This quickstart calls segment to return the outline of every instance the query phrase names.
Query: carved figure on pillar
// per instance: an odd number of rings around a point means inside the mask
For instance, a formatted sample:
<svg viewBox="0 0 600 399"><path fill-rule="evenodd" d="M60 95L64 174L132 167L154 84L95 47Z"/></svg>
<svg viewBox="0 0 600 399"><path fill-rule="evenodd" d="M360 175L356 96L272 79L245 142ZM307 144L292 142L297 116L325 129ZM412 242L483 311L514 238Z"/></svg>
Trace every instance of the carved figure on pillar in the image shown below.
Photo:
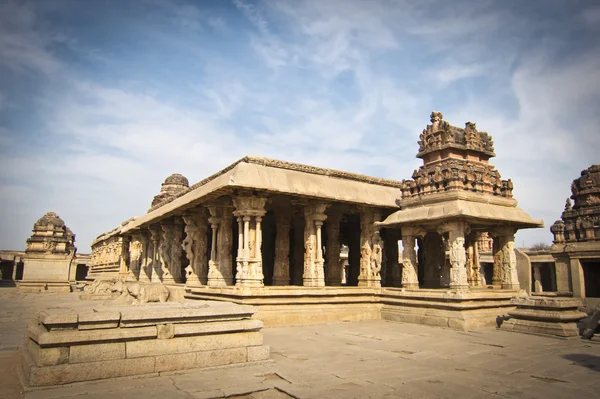
<svg viewBox="0 0 600 399"><path fill-rule="evenodd" d="M142 257L138 279L138 280L142 282L150 282L151 269L152 257L153 253L151 246L151 240L149 240L147 231L140 234L140 238ZM149 276L148 269L150 270L150 274Z"/></svg>
<svg viewBox="0 0 600 399"><path fill-rule="evenodd" d="M360 273L358 279L358 286L381 287L381 278L380 274L382 257L381 259L382 243L379 234L379 228L373 224L381 219L381 214L370 209L363 209L361 213L361 250ZM378 247L374 248L376 244Z"/></svg>
<svg viewBox="0 0 600 399"><path fill-rule="evenodd" d="M161 277L162 282L167 284L171 284L176 283L170 271L171 261L172 263L171 254L172 254L171 247L173 244L173 230L171 225L166 222L162 222L160 226L161 226L162 232L161 238L159 246L159 252L161 271L162 272Z"/></svg>
<svg viewBox="0 0 600 399"><path fill-rule="evenodd" d="M160 244L162 233L162 229L158 226L152 226L150 227L152 246L152 260L151 265L152 269L151 282L156 283L161 282L161 279L163 267L162 258L160 255Z"/></svg>
<svg viewBox="0 0 600 399"><path fill-rule="evenodd" d="M232 284L231 257L232 237L232 208L228 205L219 204L207 206L211 216L209 220L212 229L211 256L209 263L208 277L207 285L212 286L224 286Z"/></svg>
<svg viewBox="0 0 600 399"><path fill-rule="evenodd" d="M466 260L466 256L464 244L465 240L463 235L463 231L450 231L450 262L451 266L450 275L450 288L463 290L469 288L467 279Z"/></svg>
<svg viewBox="0 0 600 399"><path fill-rule="evenodd" d="M410 227L402 227L402 243L403 247L402 256L402 275L401 284L403 288L417 289L419 288L418 273L418 266L416 253L415 249L416 239L412 230Z"/></svg>
<svg viewBox="0 0 600 399"><path fill-rule="evenodd" d="M328 217L324 213L328 205L324 203L311 203L306 204L305 211L305 226L304 233L305 251L304 264L303 285L311 287L320 287L325 286L324 271L324 262L322 250L322 246L321 229L323 222Z"/></svg>
<svg viewBox="0 0 600 399"><path fill-rule="evenodd" d="M202 277L206 283L206 277L208 270L208 260L206 256L207 248L207 230L208 228L206 212L204 208L200 208L194 211L184 214L182 217L185 223L185 232L186 236L183 242L182 246L190 263L186 270L186 285L198 286L202 284Z"/></svg>
<svg viewBox="0 0 600 399"><path fill-rule="evenodd" d="M130 244L129 249L130 269L136 277L140 275L141 270L142 256L142 251L141 234L134 234Z"/></svg>
<svg viewBox="0 0 600 399"><path fill-rule="evenodd" d="M514 249L514 233L511 232L505 235L502 241L503 245L502 250L502 288L505 289L519 290L520 286L518 278L516 263L516 255Z"/></svg>

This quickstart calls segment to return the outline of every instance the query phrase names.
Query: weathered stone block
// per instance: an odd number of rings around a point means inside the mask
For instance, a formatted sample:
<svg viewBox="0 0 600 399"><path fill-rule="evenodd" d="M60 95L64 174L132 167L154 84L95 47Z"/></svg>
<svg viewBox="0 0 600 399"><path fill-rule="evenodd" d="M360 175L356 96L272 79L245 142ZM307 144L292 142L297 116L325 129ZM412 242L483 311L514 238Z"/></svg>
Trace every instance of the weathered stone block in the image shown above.
<svg viewBox="0 0 600 399"><path fill-rule="evenodd" d="M247 348L248 354L248 362L252 362L259 361L268 360L270 356L270 347L266 345L263 345L259 346L255 346L249 347Z"/></svg>
<svg viewBox="0 0 600 399"><path fill-rule="evenodd" d="M125 357L125 342L119 342L117 343L91 344L92 345L75 345L70 347L69 363L79 363L101 361L107 360L124 359Z"/></svg>
<svg viewBox="0 0 600 399"><path fill-rule="evenodd" d="M231 364L244 363L248 361L247 350L244 346L244 348L233 348L220 350L204 351L196 353L196 363L199 368L219 366Z"/></svg>
<svg viewBox="0 0 600 399"><path fill-rule="evenodd" d="M37 366L47 366L63 364L69 361L69 347L42 348L35 342L27 337L25 343L25 349L29 354L33 363Z"/></svg>
<svg viewBox="0 0 600 399"><path fill-rule="evenodd" d="M100 329L115 328L119 326L120 314L119 312L97 311L91 312L85 312L79 313L78 318L78 330L96 329Z"/></svg>
<svg viewBox="0 0 600 399"><path fill-rule="evenodd" d="M228 348L232 348L262 345L262 333L258 332L247 332L241 333L212 335L187 337L177 337L172 339L158 340L146 340L126 342L126 358L135 358L147 356L155 356L191 352L196 352Z"/></svg>
<svg viewBox="0 0 600 399"><path fill-rule="evenodd" d="M157 326L157 339L170 339L174 337L175 336L175 332L174 325L172 324L160 324L158 325Z"/></svg>
<svg viewBox="0 0 600 399"><path fill-rule="evenodd" d="M241 320L227 321L194 323L178 324L174 325L174 332L175 336L179 336L200 335L227 332L258 331L263 327L263 323L261 320L251 319Z"/></svg>
<svg viewBox="0 0 600 399"><path fill-rule="evenodd" d="M85 381L153 373L155 372L155 358L151 357L146 358L113 360L87 363L73 364L64 364L39 368L32 365L29 371L29 384L32 386L43 386L65 384L74 382Z"/></svg>
<svg viewBox="0 0 600 399"><path fill-rule="evenodd" d="M173 371L181 370L190 369L198 367L196 363L196 353L179 353L181 354L168 355L156 356L156 372Z"/></svg>

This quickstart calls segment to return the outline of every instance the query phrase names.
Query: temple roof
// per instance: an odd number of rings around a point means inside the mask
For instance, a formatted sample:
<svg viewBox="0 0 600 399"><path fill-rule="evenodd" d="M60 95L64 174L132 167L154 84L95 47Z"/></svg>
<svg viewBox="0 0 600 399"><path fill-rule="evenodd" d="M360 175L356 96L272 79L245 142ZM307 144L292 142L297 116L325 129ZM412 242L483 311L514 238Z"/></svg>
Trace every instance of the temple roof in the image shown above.
<svg viewBox="0 0 600 399"><path fill-rule="evenodd" d="M515 206L513 201L502 203L502 201L486 201L484 196L466 193L461 196L450 196L446 201L441 198L435 202L425 203L395 212L382 222L376 224L383 227L390 226L436 224L450 220L464 220L476 225L483 225L488 226L496 224L506 224L518 228L536 228L545 226L543 221L534 219L521 209Z"/></svg>
<svg viewBox="0 0 600 399"><path fill-rule="evenodd" d="M170 216L183 210L211 200L219 196L231 194L234 190L247 190L262 191L271 193L349 203L394 209L398 208L396 202L400 195L402 182L329 169L253 156L246 156L222 170L182 191L163 202L154 205L147 214L137 218L123 227L122 232L129 231Z"/></svg>

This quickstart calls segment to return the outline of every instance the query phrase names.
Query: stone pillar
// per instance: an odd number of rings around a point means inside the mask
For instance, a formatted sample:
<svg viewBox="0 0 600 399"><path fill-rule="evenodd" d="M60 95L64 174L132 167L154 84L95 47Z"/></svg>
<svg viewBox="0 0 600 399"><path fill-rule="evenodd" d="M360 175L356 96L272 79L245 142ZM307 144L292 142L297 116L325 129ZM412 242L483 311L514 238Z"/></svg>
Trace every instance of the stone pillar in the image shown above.
<svg viewBox="0 0 600 399"><path fill-rule="evenodd" d="M141 271L141 264L143 260L143 250L141 240L141 234L133 234L129 249L130 269L133 274L137 280Z"/></svg>
<svg viewBox="0 0 600 399"><path fill-rule="evenodd" d="M333 286L340 286L342 282L343 265L340 261L341 244L339 240L341 215L337 213L329 213L327 221L327 233L326 256L326 284Z"/></svg>
<svg viewBox="0 0 600 399"><path fill-rule="evenodd" d="M172 240L170 248L171 254L171 263L169 266L169 270L173 279L177 283L183 283L184 281L182 269L182 263L181 261L183 253L182 243L183 239L183 233L184 223L180 217L174 217L173 223L171 227L172 231Z"/></svg>
<svg viewBox="0 0 600 399"><path fill-rule="evenodd" d="M514 238L515 230L508 230L500 237L500 241L502 256L502 288L504 289L519 290L520 288L518 277L515 251L514 244Z"/></svg>
<svg viewBox="0 0 600 399"><path fill-rule="evenodd" d="M398 243L399 239L399 230L393 229L385 229L385 252L387 272L387 278L386 285L393 287L400 287L402 279L401 270L399 259Z"/></svg>
<svg viewBox="0 0 600 399"><path fill-rule="evenodd" d="M458 222L453 224L452 228L449 231L450 259L450 281L449 285L450 289L465 290L469 288L467 277L465 243L465 238L464 238L466 227L464 224Z"/></svg>
<svg viewBox="0 0 600 399"><path fill-rule="evenodd" d="M415 289L419 289L417 256L415 250L416 238L413 229L409 226L402 226L402 243L403 247L402 256L402 269L401 286L404 288Z"/></svg>
<svg viewBox="0 0 600 399"><path fill-rule="evenodd" d="M502 283L502 269L503 257L502 246L500 242L501 238L498 236L492 236L493 240L492 250L494 263L493 264L492 285L499 288Z"/></svg>
<svg viewBox="0 0 600 399"><path fill-rule="evenodd" d="M533 267L534 287L534 291L535 293L539 293L543 292L542 280L541 273L541 266L538 264L534 264Z"/></svg>
<svg viewBox="0 0 600 399"><path fill-rule="evenodd" d="M159 247L159 252L161 271L161 279L164 284L174 284L176 282L171 273L172 255L172 246L174 242L173 232L174 233L173 227L169 221L162 221L160 225L162 232Z"/></svg>
<svg viewBox="0 0 600 399"><path fill-rule="evenodd" d="M162 229L158 226L151 226L150 229L152 245L152 249L151 274L150 278L152 283L157 283L161 282L162 271L163 269L162 259L160 255L160 241L162 234Z"/></svg>
<svg viewBox="0 0 600 399"><path fill-rule="evenodd" d="M131 240L131 236L122 236L120 239L122 240L121 245L121 251L119 255L119 277L125 279L129 277L130 270L129 266L130 262L129 257L129 248Z"/></svg>
<svg viewBox="0 0 600 399"><path fill-rule="evenodd" d="M219 204L217 205L209 205L208 208L210 215L209 221L212 229L211 256L208 272L207 285L212 286L223 286L232 285L233 279L231 268L232 264L231 252L232 250L232 207L229 205Z"/></svg>
<svg viewBox="0 0 600 399"><path fill-rule="evenodd" d="M379 228L373 224L381 219L381 214L371 209L362 209L360 213L361 229L360 239L361 249L360 272L358 279L358 286L373 287L381 287L381 277L380 273L383 260L383 242L380 236Z"/></svg>
<svg viewBox="0 0 600 399"><path fill-rule="evenodd" d="M580 260L577 258L570 258L569 265L571 278L573 297L578 298L586 298L585 285L585 281L582 266Z"/></svg>
<svg viewBox="0 0 600 399"><path fill-rule="evenodd" d="M197 208L188 212L182 216L185 223L185 238L181 246L185 252L186 256L190 263L186 270L186 285L191 286L201 286L202 282L199 276L206 277L208 270L208 260L206 255L207 251L207 230L208 228L206 210L203 208Z"/></svg>
<svg viewBox="0 0 600 399"><path fill-rule="evenodd" d="M467 241L467 247L466 251L467 261L467 271L468 281L469 285L474 287L482 285L482 276L477 242L479 238L480 234L476 233L472 233Z"/></svg>
<svg viewBox="0 0 600 399"><path fill-rule="evenodd" d="M273 285L281 286L290 285L289 262L289 255L290 243L289 239L290 231L291 217L290 210L282 208L278 208L275 213L276 226L275 249L275 256L273 278Z"/></svg>
<svg viewBox="0 0 600 399"><path fill-rule="evenodd" d="M138 280L142 282L150 282L150 276L152 275L151 268L152 261L153 251L151 247L152 242L148 237L148 233L144 231L140 234L141 250L142 256L140 266L140 270Z"/></svg>
<svg viewBox="0 0 600 399"><path fill-rule="evenodd" d="M322 255L322 248L318 248L321 243L321 227L324 221L327 217L324 213L328 205L324 203L311 203L306 204L305 211L305 217L304 240L305 243L303 285L310 287L320 287L325 286L324 271L324 261Z"/></svg>
<svg viewBox="0 0 600 399"><path fill-rule="evenodd" d="M233 198L233 202L235 210L233 213L237 218L239 227L243 224L243 229L241 229L240 242L236 259L236 286L245 287L264 287L264 278L262 264L262 255L261 251L262 243L262 217L266 214L265 207L267 198L250 194L242 194ZM277 268L277 259L275 268Z"/></svg>

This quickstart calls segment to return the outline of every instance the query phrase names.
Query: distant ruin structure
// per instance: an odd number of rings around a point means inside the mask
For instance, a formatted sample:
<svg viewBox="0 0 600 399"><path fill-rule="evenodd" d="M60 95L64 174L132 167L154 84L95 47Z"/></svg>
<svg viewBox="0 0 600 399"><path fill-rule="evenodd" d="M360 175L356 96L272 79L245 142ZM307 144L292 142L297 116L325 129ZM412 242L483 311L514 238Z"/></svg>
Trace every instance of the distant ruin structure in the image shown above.
<svg viewBox="0 0 600 399"><path fill-rule="evenodd" d="M20 290L28 292L70 292L70 280L75 280L76 269L75 256L76 258L75 236L60 217L55 212L48 212L34 223L32 236L26 242L26 249L23 258L23 278L19 285Z"/></svg>
<svg viewBox="0 0 600 399"><path fill-rule="evenodd" d="M571 187L571 196L566 201L565 207L560 219L555 222L551 227L554 238L551 252L555 260L557 291L571 291L575 297L584 298L588 307L600 305L600 164L591 166L581 172L581 176L573 181Z"/></svg>

